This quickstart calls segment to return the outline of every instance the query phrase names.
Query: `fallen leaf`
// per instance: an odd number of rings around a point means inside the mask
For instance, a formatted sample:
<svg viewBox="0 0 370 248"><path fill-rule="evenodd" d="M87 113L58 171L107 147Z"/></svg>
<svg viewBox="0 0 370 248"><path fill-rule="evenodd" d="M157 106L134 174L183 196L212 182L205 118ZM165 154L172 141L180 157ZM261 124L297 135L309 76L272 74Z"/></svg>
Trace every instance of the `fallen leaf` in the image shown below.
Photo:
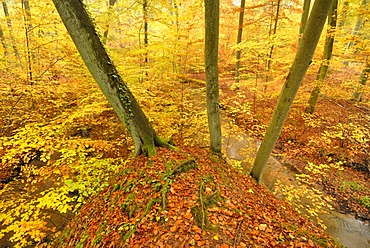
<svg viewBox="0 0 370 248"><path fill-rule="evenodd" d="M264 231L266 230L267 226L266 224L260 224L258 228L259 230Z"/></svg>

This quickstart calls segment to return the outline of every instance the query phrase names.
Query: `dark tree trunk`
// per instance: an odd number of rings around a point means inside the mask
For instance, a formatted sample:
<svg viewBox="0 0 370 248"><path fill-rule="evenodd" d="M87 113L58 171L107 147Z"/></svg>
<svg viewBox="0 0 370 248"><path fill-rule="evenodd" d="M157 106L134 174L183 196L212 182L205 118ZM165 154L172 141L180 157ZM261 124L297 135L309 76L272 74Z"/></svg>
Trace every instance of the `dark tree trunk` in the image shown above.
<svg viewBox="0 0 370 248"><path fill-rule="evenodd" d="M241 43L242 39L243 27L243 23L245 8L245 0L241 0L239 16L238 37L237 35L237 45L239 45ZM236 52L236 58L235 75L235 85L238 87L240 72L239 74L240 67L241 51L242 50L238 48Z"/></svg>
<svg viewBox="0 0 370 248"><path fill-rule="evenodd" d="M270 80L268 74L269 76L269 72L271 69L271 64L272 56L274 48L274 44L272 44L270 48L270 50L267 59L266 64L267 62L266 70L266 74L267 74L266 78L266 82ZM273 37L276 34L277 30L279 16L281 0L278 0L277 5L276 15L275 18L274 27L271 34L270 33L270 37L272 33Z"/></svg>

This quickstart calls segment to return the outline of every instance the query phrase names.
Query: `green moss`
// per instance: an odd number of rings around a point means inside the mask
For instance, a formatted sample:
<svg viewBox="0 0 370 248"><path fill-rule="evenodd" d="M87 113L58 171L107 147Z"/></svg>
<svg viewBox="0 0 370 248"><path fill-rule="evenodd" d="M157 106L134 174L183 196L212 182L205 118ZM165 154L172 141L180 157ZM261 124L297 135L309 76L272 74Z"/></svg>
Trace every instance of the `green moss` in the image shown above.
<svg viewBox="0 0 370 248"><path fill-rule="evenodd" d="M357 191L361 191L365 190L365 187L361 184L355 181L343 181L340 186L340 190L343 191L345 191L349 189Z"/></svg>
<svg viewBox="0 0 370 248"><path fill-rule="evenodd" d="M361 204L363 204L366 208L370 208L370 197L366 196L362 197L360 200Z"/></svg>

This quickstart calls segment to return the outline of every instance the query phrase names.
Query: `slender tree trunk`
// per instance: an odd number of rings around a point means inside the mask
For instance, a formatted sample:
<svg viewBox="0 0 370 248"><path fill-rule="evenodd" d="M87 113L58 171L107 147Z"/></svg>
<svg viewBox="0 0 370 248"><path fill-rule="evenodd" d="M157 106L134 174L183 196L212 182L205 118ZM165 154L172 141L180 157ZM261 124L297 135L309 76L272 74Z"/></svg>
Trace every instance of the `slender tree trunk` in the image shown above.
<svg viewBox="0 0 370 248"><path fill-rule="evenodd" d="M148 46L148 13L148 0L144 0L143 3L143 13L144 31L144 46L146 50ZM145 56L145 60L144 58L145 63L148 63L148 54L146 51Z"/></svg>
<svg viewBox="0 0 370 248"><path fill-rule="evenodd" d="M111 17L112 9L114 5L117 1L118 0L109 0L108 3L108 18L106 28L103 34L103 37L102 42L105 46L107 41L109 29L110 25L110 21Z"/></svg>
<svg viewBox="0 0 370 248"><path fill-rule="evenodd" d="M279 15L280 10L281 0L278 0L277 5L276 15L275 18L274 27L272 31L272 35L274 36L276 35L278 23ZM270 49L267 60L267 71L266 69L267 75L271 69L271 64L272 56L274 48L274 44L272 44L270 48ZM269 81L269 77L266 77L266 81Z"/></svg>
<svg viewBox="0 0 370 248"><path fill-rule="evenodd" d="M208 123L210 135L210 148L213 152L220 153L221 151L221 128L219 110L219 94L218 71L218 54L219 32L219 0L205 0L205 65L206 83L207 103L207 107Z"/></svg>
<svg viewBox="0 0 370 248"><path fill-rule="evenodd" d="M253 168L250 175L260 183L268 159L277 141L291 106L299 87L308 68L314 53L327 17L331 5L334 0L315 0L308 22L302 37L301 45L298 50L295 58L279 97L278 101L261 145L257 153Z"/></svg>
<svg viewBox="0 0 370 248"><path fill-rule="evenodd" d="M352 96L352 100L359 102L361 102L363 93L363 88L366 84L370 73L370 64L368 60L366 66L364 69L361 73L358 86L357 87L355 91Z"/></svg>
<svg viewBox="0 0 370 248"><path fill-rule="evenodd" d="M55 6L58 11L61 18L78 50L87 67L105 95L120 119L127 127L132 137L135 148L135 155L139 155L143 153L150 156L156 152L155 146L163 146L173 148L172 146L160 139L154 130L140 107L124 81L122 80L99 38L95 29L85 9L81 0L53 0Z"/></svg>
<svg viewBox="0 0 370 248"><path fill-rule="evenodd" d="M306 26L309 14L310 7L311 3L311 0L304 0L303 5L303 13L302 13L300 26L299 33L298 46L300 45L302 36Z"/></svg>
<svg viewBox="0 0 370 248"><path fill-rule="evenodd" d="M329 68L333 50L337 20L337 16L338 0L334 0L328 15L328 19L329 29L328 29L325 42L323 55L320 67L316 79L314 88L311 93L308 103L308 107L306 109L306 113L313 113L320 94L321 88L324 82Z"/></svg>
<svg viewBox="0 0 370 248"><path fill-rule="evenodd" d="M21 58L20 57L16 44L12 31L13 31L12 24L9 13L6 1L4 0L2 0L2 4L4 12L7 22L8 29L9 31L10 37L12 44L12 46L16 60L18 64L18 66L22 68Z"/></svg>
<svg viewBox="0 0 370 248"><path fill-rule="evenodd" d="M241 43L242 39L243 27L243 23L245 8L245 0L241 0L239 16L238 37L237 35L237 45L239 45ZM240 68L241 50L240 48L237 48L236 55L235 77L235 86L238 87L239 81L240 71L239 73Z"/></svg>
<svg viewBox="0 0 370 248"><path fill-rule="evenodd" d="M30 9L29 2L28 0L22 0L23 17L24 21L25 31L26 44L27 64L27 81L32 85L33 78L32 67L32 58L32 54L30 46L32 34L32 31L33 27L31 21L31 13Z"/></svg>

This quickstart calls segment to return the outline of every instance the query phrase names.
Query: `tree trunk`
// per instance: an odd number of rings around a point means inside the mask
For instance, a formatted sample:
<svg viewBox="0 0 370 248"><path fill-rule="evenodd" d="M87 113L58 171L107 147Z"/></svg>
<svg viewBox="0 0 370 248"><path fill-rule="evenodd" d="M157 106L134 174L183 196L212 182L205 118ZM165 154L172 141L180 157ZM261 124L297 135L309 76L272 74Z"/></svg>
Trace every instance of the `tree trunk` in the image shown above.
<svg viewBox="0 0 370 248"><path fill-rule="evenodd" d="M143 13L144 31L144 48L147 49L148 45L148 12L148 0L144 0L143 3ZM145 63L148 63L148 54L146 51L145 56L145 60L144 58Z"/></svg>
<svg viewBox="0 0 370 248"><path fill-rule="evenodd" d="M109 0L108 3L108 18L107 22L106 29L103 34L103 38L102 41L105 46L107 41L109 29L111 16L112 9L114 5L117 1L118 0Z"/></svg>
<svg viewBox="0 0 370 248"><path fill-rule="evenodd" d="M245 8L245 0L241 0L239 16L238 37L237 35L237 45L239 45L241 43L242 39L243 27L243 23ZM241 49L240 48L237 48L236 54L236 58L235 75L235 86L238 87L239 81L240 72L239 74L240 67L241 51Z"/></svg>
<svg viewBox="0 0 370 248"><path fill-rule="evenodd" d="M32 67L32 57L34 57L31 53L30 42L31 44L32 31L33 27L31 21L31 13L30 9L29 2L28 0L22 0L23 17L24 21L25 29L26 47L27 61L27 81L32 85L33 78Z"/></svg>
<svg viewBox="0 0 370 248"><path fill-rule="evenodd" d="M208 124L209 128L210 136L210 148L212 152L221 153L221 128L219 110L219 94L218 71L218 54L219 32L219 0L205 0L205 65L206 83L207 105Z"/></svg>
<svg viewBox="0 0 370 248"><path fill-rule="evenodd" d="M308 106L306 109L306 113L313 113L320 94L321 88L323 84L327 74L329 68L333 50L337 20L337 16L338 0L334 0L328 15L328 19L329 29L328 29L325 42L323 55L320 67L318 72L313 91L311 93L310 98L308 102Z"/></svg>
<svg viewBox="0 0 370 248"><path fill-rule="evenodd" d="M20 57L16 44L14 37L12 33L12 24L9 13L6 1L4 0L2 0L2 4L4 12L7 22L7 24L13 49L16 60L18 64L18 66L22 68L22 65Z"/></svg>
<svg viewBox="0 0 370 248"><path fill-rule="evenodd" d="M366 67L361 73L360 77L359 84L356 89L352 96L352 100L359 102L362 100L363 91L363 87L366 85L370 72L370 64L368 60Z"/></svg>
<svg viewBox="0 0 370 248"><path fill-rule="evenodd" d="M58 11L61 18L87 67L105 95L120 119L127 127L133 139L135 150L135 155L137 156L143 153L150 156L156 152L155 146L162 146L174 148L160 139L154 130L134 97L118 73L99 38L86 10L85 9L81 0L53 0L55 6Z"/></svg>
<svg viewBox="0 0 370 248"><path fill-rule="evenodd" d="M301 42L302 36L306 26L309 14L310 7L311 3L311 0L304 0L303 7L303 12L301 18L301 20L299 32L298 47L299 47Z"/></svg>
<svg viewBox="0 0 370 248"><path fill-rule="evenodd" d="M251 174L251 176L257 180L260 183L267 161L280 134L288 113L299 87L308 68L314 53L327 17L331 5L334 0L315 0L308 22L302 37L301 45L298 50L295 58L279 97L278 101L263 140L257 154Z"/></svg>

